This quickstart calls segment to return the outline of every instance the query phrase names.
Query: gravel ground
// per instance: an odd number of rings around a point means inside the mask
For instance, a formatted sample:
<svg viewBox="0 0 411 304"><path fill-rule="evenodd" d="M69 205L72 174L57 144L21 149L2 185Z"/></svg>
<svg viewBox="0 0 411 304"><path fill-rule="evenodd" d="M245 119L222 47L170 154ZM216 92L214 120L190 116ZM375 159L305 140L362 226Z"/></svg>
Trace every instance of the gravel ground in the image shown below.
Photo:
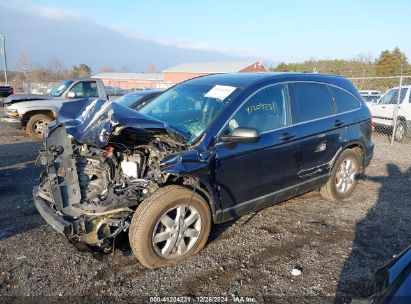
<svg viewBox="0 0 411 304"><path fill-rule="evenodd" d="M31 193L39 171L33 164L40 144L30 140L23 132L9 128L0 123L0 295L13 297L28 296L56 296L47 299L76 301L100 299L108 296L110 300L123 300L130 297L138 302L148 296L227 296L230 302L233 295L248 296L259 302L348 302L351 297L364 297L370 294L370 286L374 271L411 243L411 233L409 222L411 215L411 161L410 144L396 144L392 146L382 141L377 141L374 159L351 200L342 202L327 202L315 191L231 222L214 226L208 245L200 254L180 264L157 270L146 270L134 259L126 242L121 242L112 254L102 254L79 250L45 224L34 208ZM301 276L293 276L290 271L297 266L302 268Z"/></svg>

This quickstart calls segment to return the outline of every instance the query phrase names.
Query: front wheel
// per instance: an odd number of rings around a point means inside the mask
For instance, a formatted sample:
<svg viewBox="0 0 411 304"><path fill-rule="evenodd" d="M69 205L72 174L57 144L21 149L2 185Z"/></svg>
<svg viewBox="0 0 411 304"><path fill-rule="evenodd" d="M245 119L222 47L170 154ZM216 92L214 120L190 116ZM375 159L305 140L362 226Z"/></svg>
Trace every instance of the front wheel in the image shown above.
<svg viewBox="0 0 411 304"><path fill-rule="evenodd" d="M134 215L130 226L129 235L130 245L134 254L143 265L149 268L156 268L175 263L192 255L200 251L205 245L208 238L211 226L211 214L207 203L201 196L183 187L172 185L159 189L144 201L137 209Z"/></svg>
<svg viewBox="0 0 411 304"><path fill-rule="evenodd" d="M358 176L361 171L361 163L358 154L351 150L346 150L341 153L336 162L334 166L330 177L326 184L320 189L320 193L326 198L333 201L343 200L349 198L355 189L358 182Z"/></svg>
<svg viewBox="0 0 411 304"><path fill-rule="evenodd" d="M29 135L32 139L39 140L43 138L43 134L47 129L48 125L52 120L49 116L42 114L36 114L38 115L33 115L29 120L26 126L26 130Z"/></svg>
<svg viewBox="0 0 411 304"><path fill-rule="evenodd" d="M407 131L406 125L404 121L399 121L397 124L394 136L396 142L401 142L405 139Z"/></svg>

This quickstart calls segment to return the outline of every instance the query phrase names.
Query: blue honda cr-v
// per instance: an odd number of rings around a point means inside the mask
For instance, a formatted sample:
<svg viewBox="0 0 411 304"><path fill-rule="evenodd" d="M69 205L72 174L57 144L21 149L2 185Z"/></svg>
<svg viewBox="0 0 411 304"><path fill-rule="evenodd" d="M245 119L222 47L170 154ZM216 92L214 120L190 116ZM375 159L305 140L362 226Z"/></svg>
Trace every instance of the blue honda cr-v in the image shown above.
<svg viewBox="0 0 411 304"><path fill-rule="evenodd" d="M56 121L50 125L39 160L45 167L34 193L37 209L50 225L73 241L80 241L96 247L109 248L112 241L120 232L128 230L130 243L135 256L147 267L158 267L173 263L196 253L204 247L212 224L227 221L317 188L329 200L342 200L348 198L356 187L358 175L363 172L373 156L370 113L354 86L346 78L330 75L286 73L239 73L207 76L190 80L172 87L148 103L138 112L115 103L101 100L69 102L64 105Z"/></svg>

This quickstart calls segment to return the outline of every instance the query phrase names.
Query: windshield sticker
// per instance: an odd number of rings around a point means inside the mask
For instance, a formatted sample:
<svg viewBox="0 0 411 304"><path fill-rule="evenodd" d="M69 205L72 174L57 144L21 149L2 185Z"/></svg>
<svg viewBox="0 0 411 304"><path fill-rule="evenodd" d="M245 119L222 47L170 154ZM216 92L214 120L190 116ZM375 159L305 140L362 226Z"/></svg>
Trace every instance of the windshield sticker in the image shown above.
<svg viewBox="0 0 411 304"><path fill-rule="evenodd" d="M212 89L205 94L204 97L206 97L218 99L222 101L230 95L236 88L237 87L219 85L215 85Z"/></svg>

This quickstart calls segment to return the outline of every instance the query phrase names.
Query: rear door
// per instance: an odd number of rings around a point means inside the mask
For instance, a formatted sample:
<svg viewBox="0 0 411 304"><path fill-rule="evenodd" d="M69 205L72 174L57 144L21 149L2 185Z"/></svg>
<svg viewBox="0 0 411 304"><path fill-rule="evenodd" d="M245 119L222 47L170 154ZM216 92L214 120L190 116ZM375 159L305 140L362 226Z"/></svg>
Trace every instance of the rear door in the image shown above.
<svg viewBox="0 0 411 304"><path fill-rule="evenodd" d="M299 192L307 191L321 184L327 179L332 160L342 145L341 140L345 139L344 132L345 132L344 121L340 121L337 116L332 94L326 84L311 82L296 82L289 84L291 103L293 128L292 132L298 135L299 146L296 155L296 160L298 168Z"/></svg>

